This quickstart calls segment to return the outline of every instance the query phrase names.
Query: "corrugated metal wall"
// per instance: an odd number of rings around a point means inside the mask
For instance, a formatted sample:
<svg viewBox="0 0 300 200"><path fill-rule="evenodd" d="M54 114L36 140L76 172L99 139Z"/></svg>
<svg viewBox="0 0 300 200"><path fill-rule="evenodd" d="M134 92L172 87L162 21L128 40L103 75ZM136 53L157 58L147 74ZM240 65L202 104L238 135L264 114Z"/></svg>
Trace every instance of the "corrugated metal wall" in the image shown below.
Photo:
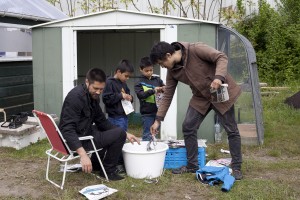
<svg viewBox="0 0 300 200"><path fill-rule="evenodd" d="M63 101L62 68L62 32L61 28L37 28L33 30L33 66L34 88L34 101L35 103L34 108L47 113L60 115L61 110Z"/></svg>
<svg viewBox="0 0 300 200"><path fill-rule="evenodd" d="M32 110L34 106L33 105L33 88L32 65L32 61L21 61L19 62L0 62L0 108L4 108L6 113L8 117L12 114L16 114L20 112L27 111L27 112ZM3 121L3 116L1 113L0 117L0 121Z"/></svg>

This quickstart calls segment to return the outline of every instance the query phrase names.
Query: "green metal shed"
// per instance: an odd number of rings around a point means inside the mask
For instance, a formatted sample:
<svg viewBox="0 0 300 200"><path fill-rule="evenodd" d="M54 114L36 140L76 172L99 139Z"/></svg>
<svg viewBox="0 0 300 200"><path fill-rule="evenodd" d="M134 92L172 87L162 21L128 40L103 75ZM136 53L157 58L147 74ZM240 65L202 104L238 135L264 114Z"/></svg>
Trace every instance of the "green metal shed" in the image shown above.
<svg viewBox="0 0 300 200"><path fill-rule="evenodd" d="M255 53L249 41L234 31L218 23L213 22L131 11L123 10L111 10L43 24L32 27L33 35L33 69L35 109L41 110L50 113L60 114L64 98L71 89L78 84L83 83L85 74L89 68L96 67L102 68L108 76L113 74L116 65L122 58L127 58L135 64L135 76L139 76L139 59L148 54L153 44L158 41L165 41L169 42L178 41L196 42L200 41L225 52L230 58L229 70L233 75L237 82L241 84L246 94L240 98L243 102L237 102L237 116L240 124L249 124L253 128L259 142L262 143L263 137L262 116L257 74ZM192 94L187 85L179 84L172 103L161 129L161 139L176 138L182 138L182 132L181 127L190 98ZM210 143L214 141L214 131L215 117L212 111L200 127L199 138L207 139ZM154 70L164 81L166 76L166 70L158 68ZM135 78L131 78L128 83L133 95ZM139 113L139 105L138 100L135 96L134 104L135 110Z"/></svg>

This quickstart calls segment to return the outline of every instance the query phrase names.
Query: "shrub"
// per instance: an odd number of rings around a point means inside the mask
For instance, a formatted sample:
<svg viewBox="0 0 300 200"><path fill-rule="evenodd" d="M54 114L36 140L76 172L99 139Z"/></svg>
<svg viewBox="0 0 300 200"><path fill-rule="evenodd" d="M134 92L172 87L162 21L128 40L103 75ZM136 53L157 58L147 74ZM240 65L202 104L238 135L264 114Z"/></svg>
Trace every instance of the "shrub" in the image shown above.
<svg viewBox="0 0 300 200"><path fill-rule="evenodd" d="M259 76L261 81L266 82L272 85L281 85L290 83L300 79L300 15L300 1L285 0L281 0L281 4L278 4L278 9L276 10L269 5L265 0L260 0L259 13L253 13L249 16L238 22L234 26L238 31L249 39L252 43L256 52L257 58Z"/></svg>

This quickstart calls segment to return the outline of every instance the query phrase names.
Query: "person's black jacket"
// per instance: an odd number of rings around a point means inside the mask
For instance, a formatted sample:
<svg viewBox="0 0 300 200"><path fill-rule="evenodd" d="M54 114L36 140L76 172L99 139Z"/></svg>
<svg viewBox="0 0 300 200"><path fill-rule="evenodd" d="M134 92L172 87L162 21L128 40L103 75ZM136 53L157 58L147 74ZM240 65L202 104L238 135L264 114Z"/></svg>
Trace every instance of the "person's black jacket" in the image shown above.
<svg viewBox="0 0 300 200"><path fill-rule="evenodd" d="M149 79L146 77L142 75L143 76L140 76L139 80L135 85L135 91L140 101L140 113L143 115L155 115L157 111L157 108L155 100L155 95L154 97L155 92L154 88L156 87L160 87L164 86L164 84L162 80L157 76L153 76Z"/></svg>
<svg viewBox="0 0 300 200"><path fill-rule="evenodd" d="M76 150L81 147L82 147L82 143L79 141L78 137L90 135L92 129L92 125L94 122L99 131L104 131L109 130L115 127L106 118L99 105L100 99L96 100L92 99L89 94L86 84L82 84L72 89L68 94L65 99L63 104L59 126L62 134L71 150Z"/></svg>
<svg viewBox="0 0 300 200"><path fill-rule="evenodd" d="M122 106L121 101L123 99L122 92L128 94L130 94L130 91L126 83L121 82L120 80L112 77L109 77L106 82L106 86L102 95L104 105L105 103L105 108L108 115L110 117L126 116L126 115Z"/></svg>

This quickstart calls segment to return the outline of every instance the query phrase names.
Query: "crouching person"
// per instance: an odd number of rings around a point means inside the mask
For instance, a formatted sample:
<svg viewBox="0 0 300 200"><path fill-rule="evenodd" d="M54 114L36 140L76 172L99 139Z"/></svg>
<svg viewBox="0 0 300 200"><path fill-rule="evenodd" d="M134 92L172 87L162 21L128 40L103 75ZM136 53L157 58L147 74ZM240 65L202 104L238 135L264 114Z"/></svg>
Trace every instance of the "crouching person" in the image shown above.
<svg viewBox="0 0 300 200"><path fill-rule="evenodd" d="M77 138L84 136L93 136L96 148L104 148L106 151L105 157L103 163L105 169L109 180L120 180L124 178L116 173L116 165L122 152L122 148L125 142L126 138L131 142L135 141L140 142L134 135L127 133L121 129L111 124L106 118L99 105L100 101L99 97L105 87L106 75L101 69L93 68L88 71L86 75L86 80L84 84L77 86L70 91L66 97L63 104L59 126L60 129L70 148L75 151L80 155L80 161L82 165L82 171L89 173L96 168L99 168L99 163L95 154L93 154L91 158L85 152L92 149L92 145L90 141L81 141ZM100 176L105 177L103 171L100 169Z"/></svg>
<svg viewBox="0 0 300 200"><path fill-rule="evenodd" d="M210 110L214 110L228 135L229 147L232 158L231 166L233 170L233 175L237 181L242 179L241 164L242 166L241 140L234 114L234 104L241 92L241 90L227 71L228 58L225 54L203 43L199 43L175 42L171 44L164 42L160 42L153 46L150 56L152 64L158 64L162 67L167 69L166 86L164 93L164 97L158 109L155 122L151 127L151 133L156 134L157 130L164 118L169 108L177 86L179 82L189 85L193 94L188 107L185 119L182 126L182 130L187 151L188 165L172 171L174 174L191 173L195 173L198 169L198 156L197 131ZM229 100L225 102L214 103L209 89L218 89L222 83L228 84Z"/></svg>

